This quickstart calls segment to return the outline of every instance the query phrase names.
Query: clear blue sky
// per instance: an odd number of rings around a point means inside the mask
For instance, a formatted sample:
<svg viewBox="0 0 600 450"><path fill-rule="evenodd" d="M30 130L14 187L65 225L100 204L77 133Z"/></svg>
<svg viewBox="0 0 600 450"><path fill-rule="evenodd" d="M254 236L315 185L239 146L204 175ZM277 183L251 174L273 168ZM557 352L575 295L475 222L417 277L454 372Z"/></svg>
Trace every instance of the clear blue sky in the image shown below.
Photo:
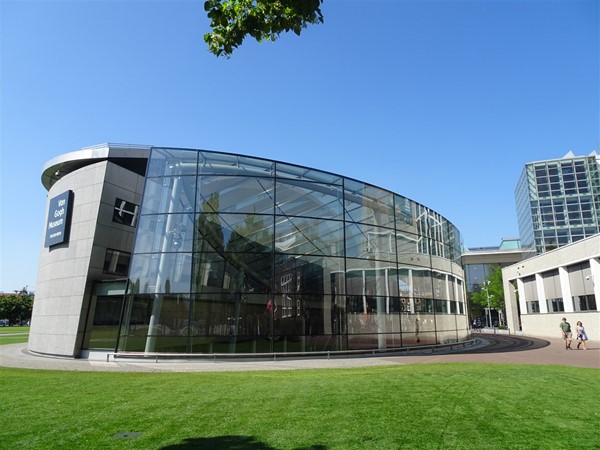
<svg viewBox="0 0 600 450"><path fill-rule="evenodd" d="M0 289L6 292L35 284L43 231L46 193L39 180L44 163L57 155L106 142L191 147L255 155L328 170L386 188L429 206L452 221L461 230L466 246L498 245L502 237L518 236L514 199L514 188L525 162L564 156L570 149L581 156L599 148L599 1L480 1L324 0L325 24L307 28L301 36L285 35L275 43L258 44L249 40L229 59L219 59L208 53L202 38L208 27L202 0L122 1L45 1L1 0L1 130L1 242Z"/></svg>

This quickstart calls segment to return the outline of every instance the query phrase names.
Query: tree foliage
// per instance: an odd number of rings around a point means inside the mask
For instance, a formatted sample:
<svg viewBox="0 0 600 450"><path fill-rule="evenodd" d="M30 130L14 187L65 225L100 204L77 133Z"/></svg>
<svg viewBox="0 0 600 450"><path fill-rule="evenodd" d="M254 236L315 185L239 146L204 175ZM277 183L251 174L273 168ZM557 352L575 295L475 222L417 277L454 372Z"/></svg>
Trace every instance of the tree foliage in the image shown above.
<svg viewBox="0 0 600 450"><path fill-rule="evenodd" d="M504 294L502 278L502 271L500 266L494 266L488 276L486 276L481 290L472 293L471 298L473 304L483 308L488 308L488 292L490 297L489 300L491 308L500 311L504 310L505 306Z"/></svg>
<svg viewBox="0 0 600 450"><path fill-rule="evenodd" d="M259 42L266 40L275 41L282 32L293 31L297 36L309 24L316 24L323 23L323 17L320 7L323 0L208 0L203 4L209 18L212 31L204 35L204 39L208 46L210 52L216 55L229 57L237 47L241 45L246 36L251 36Z"/></svg>
<svg viewBox="0 0 600 450"><path fill-rule="evenodd" d="M0 295L0 319L8 319L11 324L17 324L24 320L28 320L31 318L33 303L33 295L16 294Z"/></svg>

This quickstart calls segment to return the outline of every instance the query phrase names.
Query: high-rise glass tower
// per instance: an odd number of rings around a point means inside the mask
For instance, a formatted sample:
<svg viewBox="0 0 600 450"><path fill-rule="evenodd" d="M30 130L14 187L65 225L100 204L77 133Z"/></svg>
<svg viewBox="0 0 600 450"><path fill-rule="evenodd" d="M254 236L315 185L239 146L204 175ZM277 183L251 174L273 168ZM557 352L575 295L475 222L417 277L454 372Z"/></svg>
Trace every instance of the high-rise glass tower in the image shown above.
<svg viewBox="0 0 600 450"><path fill-rule="evenodd" d="M600 156L593 152L587 156L576 156L571 151L561 158L534 162L526 164L515 191L515 196L522 248L531 254L542 253L596 234L600 232Z"/></svg>

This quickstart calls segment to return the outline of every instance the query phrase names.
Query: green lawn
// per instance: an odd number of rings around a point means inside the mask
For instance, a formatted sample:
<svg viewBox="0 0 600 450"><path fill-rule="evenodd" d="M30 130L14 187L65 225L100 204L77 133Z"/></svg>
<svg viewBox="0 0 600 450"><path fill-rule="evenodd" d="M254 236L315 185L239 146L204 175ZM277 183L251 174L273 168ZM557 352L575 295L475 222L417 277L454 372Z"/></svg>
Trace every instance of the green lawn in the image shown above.
<svg viewBox="0 0 600 450"><path fill-rule="evenodd" d="M9 327L0 327L0 346L3 345L19 343L24 343L28 341L29 332L30 328L23 326L13 326Z"/></svg>
<svg viewBox="0 0 600 450"><path fill-rule="evenodd" d="M485 364L419 364L376 368L220 373L117 373L40 371L0 368L0 447L36 449L248 449L252 450L285 449L578 449L600 449L600 374L599 370L568 367Z"/></svg>

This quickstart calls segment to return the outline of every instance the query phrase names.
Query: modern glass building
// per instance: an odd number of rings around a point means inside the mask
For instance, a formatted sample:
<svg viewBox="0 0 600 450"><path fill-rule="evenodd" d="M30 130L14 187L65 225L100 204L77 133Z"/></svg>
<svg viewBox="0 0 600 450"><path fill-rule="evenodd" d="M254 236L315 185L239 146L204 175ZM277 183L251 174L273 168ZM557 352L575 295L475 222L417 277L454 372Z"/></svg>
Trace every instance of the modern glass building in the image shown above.
<svg viewBox="0 0 600 450"><path fill-rule="evenodd" d="M515 191L515 195L521 242L524 250L530 255L539 254L585 238L600 232L600 157L594 152L587 156L576 156L570 151L563 158L534 162L526 164Z"/></svg>
<svg viewBox="0 0 600 450"><path fill-rule="evenodd" d="M48 164L43 178L49 191L49 218L55 210L52 202L70 198L72 214L70 239L49 243L43 251L29 349L42 353L81 355L94 350L153 353L268 353L386 349L458 341L468 337L464 274L460 263L461 241L457 228L441 215L412 200L373 185L315 169L254 157L192 149L123 147L109 144L91 152L67 154ZM69 285L55 304L77 316L62 322L67 331L57 331L56 309L48 307L58 282L52 272L64 272L82 271L79 286ZM68 249L85 238L90 263L72 259ZM84 193L95 196L98 208L78 204ZM85 180L94 178L99 186L91 192ZM142 158L148 162L144 171L140 170ZM82 171L96 170L87 177Z"/></svg>

